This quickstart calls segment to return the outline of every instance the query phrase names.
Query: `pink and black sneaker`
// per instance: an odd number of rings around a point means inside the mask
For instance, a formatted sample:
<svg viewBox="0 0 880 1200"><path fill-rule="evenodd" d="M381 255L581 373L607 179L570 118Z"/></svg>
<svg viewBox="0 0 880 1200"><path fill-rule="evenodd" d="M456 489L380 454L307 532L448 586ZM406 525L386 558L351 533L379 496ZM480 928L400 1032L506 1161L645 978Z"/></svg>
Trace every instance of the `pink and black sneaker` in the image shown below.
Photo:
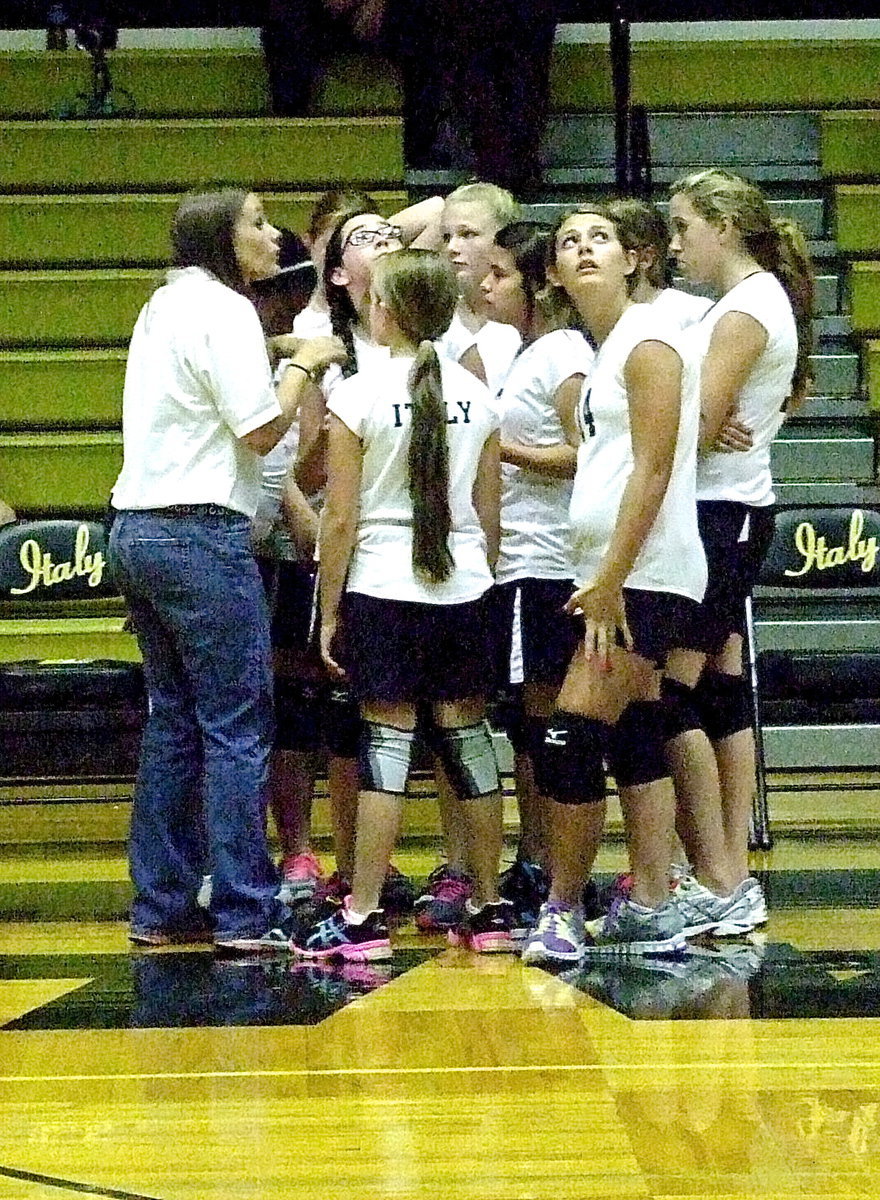
<svg viewBox="0 0 880 1200"><path fill-rule="evenodd" d="M449 931L448 938L450 944L479 953L511 953L515 950L512 935L515 919L514 908L510 901L503 900L493 903L486 903L478 911L472 911L468 904L463 918L457 926Z"/></svg>

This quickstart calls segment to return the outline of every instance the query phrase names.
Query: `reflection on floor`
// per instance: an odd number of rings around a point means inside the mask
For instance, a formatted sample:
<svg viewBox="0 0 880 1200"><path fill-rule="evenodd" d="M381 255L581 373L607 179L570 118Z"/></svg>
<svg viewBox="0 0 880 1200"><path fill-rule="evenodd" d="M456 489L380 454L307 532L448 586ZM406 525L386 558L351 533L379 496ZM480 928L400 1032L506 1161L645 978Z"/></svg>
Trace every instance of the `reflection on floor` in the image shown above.
<svg viewBox="0 0 880 1200"><path fill-rule="evenodd" d="M436 953L429 949L401 950L390 963L336 965L262 956L231 958L216 957L213 952L105 955L97 959L86 956L35 956L0 959L0 978L35 979L64 977L82 982L65 994L5 1024L7 1030L166 1028L233 1026L316 1025L358 997L365 996Z"/></svg>
<svg viewBox="0 0 880 1200"><path fill-rule="evenodd" d="M201 950L132 951L123 922L6 923L0 934L0 1200L48 1200L83 1194L131 1200L364 1200L594 1200L711 1198L715 1200L867 1200L880 1192L880 841L784 844L756 863L772 901L766 933L731 942L698 941L682 959L600 967L594 962L558 974L523 966L511 956L476 957L405 927L397 932L394 964L341 968L217 958ZM603 853L603 871L615 871L623 857L615 846ZM433 863L428 855L412 871L423 876Z"/></svg>

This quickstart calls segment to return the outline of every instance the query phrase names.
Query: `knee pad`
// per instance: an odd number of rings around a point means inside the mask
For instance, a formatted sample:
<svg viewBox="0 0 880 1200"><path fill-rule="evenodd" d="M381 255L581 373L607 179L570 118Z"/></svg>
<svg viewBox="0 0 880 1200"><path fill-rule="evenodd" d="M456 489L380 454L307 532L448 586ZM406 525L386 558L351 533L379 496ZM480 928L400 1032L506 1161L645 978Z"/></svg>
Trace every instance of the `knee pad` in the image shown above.
<svg viewBox="0 0 880 1200"><path fill-rule="evenodd" d="M609 728L604 722L556 709L546 723L544 736L534 757L535 782L539 793L561 803L571 804L594 803L604 799L606 792L605 760Z"/></svg>
<svg viewBox="0 0 880 1200"><path fill-rule="evenodd" d="M487 723L484 721L476 725L459 727L434 727L434 744L456 796L461 800L472 800L495 793L500 790L500 779L491 734Z"/></svg>
<svg viewBox="0 0 880 1200"><path fill-rule="evenodd" d="M335 757L352 758L358 756L362 723L357 702L352 694L346 688L334 688L330 693L325 705L325 741L328 752Z"/></svg>
<svg viewBox="0 0 880 1200"><path fill-rule="evenodd" d="M669 741L684 733L703 728L693 689L676 679L663 678L661 682L661 696L666 718L666 736Z"/></svg>
<svg viewBox="0 0 880 1200"><path fill-rule="evenodd" d="M364 721L362 727L358 749L358 763L361 789L366 791L405 795L410 769L415 734L413 730L403 730L392 726Z"/></svg>
<svg viewBox="0 0 880 1200"><path fill-rule="evenodd" d="M665 704L663 700L634 701L627 705L613 729L612 742L611 768L619 788L648 784L666 778L670 774L666 759L667 724Z"/></svg>
<svg viewBox="0 0 880 1200"><path fill-rule="evenodd" d="M753 723L750 687L743 676L705 670L695 691L703 726L710 740L716 742L751 728Z"/></svg>
<svg viewBox="0 0 880 1200"><path fill-rule="evenodd" d="M323 708L322 699L318 689L298 681L281 677L275 680L276 749L304 753L320 751L323 743Z"/></svg>

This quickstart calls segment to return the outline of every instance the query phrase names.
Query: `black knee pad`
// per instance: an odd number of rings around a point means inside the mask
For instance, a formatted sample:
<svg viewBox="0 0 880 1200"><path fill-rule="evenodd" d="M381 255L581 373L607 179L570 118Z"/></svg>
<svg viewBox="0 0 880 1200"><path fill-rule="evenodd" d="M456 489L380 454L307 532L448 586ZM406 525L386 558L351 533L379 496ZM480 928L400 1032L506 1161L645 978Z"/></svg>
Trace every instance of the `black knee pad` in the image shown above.
<svg viewBox="0 0 880 1200"><path fill-rule="evenodd" d="M667 739L673 739L686 732L702 729L702 723L695 699L694 689L675 679L663 678L661 682L661 697L665 710Z"/></svg>
<svg viewBox="0 0 880 1200"><path fill-rule="evenodd" d="M743 676L705 670L695 690L695 698L698 704L703 727L712 742L717 742L753 727L750 686Z"/></svg>
<svg viewBox="0 0 880 1200"><path fill-rule="evenodd" d="M323 743L324 708L323 699L319 688L296 680L281 677L274 680L276 728L275 746L278 750L306 753L321 751Z"/></svg>
<svg viewBox="0 0 880 1200"><path fill-rule="evenodd" d="M353 695L346 688L334 688L329 694L325 706L325 742L328 752L335 757L354 758L358 756L362 722L358 705Z"/></svg>
<svg viewBox="0 0 880 1200"><path fill-rule="evenodd" d="M604 799L606 792L605 758L610 728L603 722L556 709L545 723L545 734L534 757L535 782L539 793L561 803L571 804L594 803Z"/></svg>
<svg viewBox="0 0 880 1200"><path fill-rule="evenodd" d="M619 787L629 787L647 784L666 778L670 774L666 759L667 726L665 704L663 700L634 701L627 705L613 729L610 766Z"/></svg>
<svg viewBox="0 0 880 1200"><path fill-rule="evenodd" d="M431 741L442 763L450 784L459 800L471 800L494 794L500 790L500 778L490 730L486 721L471 726L453 727L435 726Z"/></svg>
<svg viewBox="0 0 880 1200"><path fill-rule="evenodd" d="M364 721L361 727L358 750L358 764L361 788L366 791L387 793L397 795L405 795L410 770L415 734L413 730L405 730L383 724Z"/></svg>

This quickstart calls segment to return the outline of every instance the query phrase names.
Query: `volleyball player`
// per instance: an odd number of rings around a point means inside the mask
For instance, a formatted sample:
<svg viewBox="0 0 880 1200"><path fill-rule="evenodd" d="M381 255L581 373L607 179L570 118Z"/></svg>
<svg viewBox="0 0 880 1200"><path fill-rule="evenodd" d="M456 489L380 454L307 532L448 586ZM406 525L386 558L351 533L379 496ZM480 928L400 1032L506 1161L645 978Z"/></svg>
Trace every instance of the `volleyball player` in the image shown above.
<svg viewBox="0 0 880 1200"><path fill-rule="evenodd" d="M565 608L583 619L584 637L573 656L536 763L537 785L549 797L552 878L550 895L524 951L524 962L575 961L583 954L667 954L684 949L683 920L669 897L668 873L675 805L665 755L665 715L660 693L660 670L677 626L687 620L705 588L706 564L697 529L694 489L698 407L696 367L681 345L681 334L651 305L635 305L630 298L637 282L638 249L621 242L621 230L610 209L597 202L563 219L555 231L550 278L567 292L597 347L596 360L577 407L582 433L570 510L576 590ZM601 837L606 760L614 772L621 799L633 883L629 896L619 896L608 914L586 934L579 902Z"/></svg>
<svg viewBox="0 0 880 1200"><path fill-rule="evenodd" d="M671 248L689 280L712 287L721 297L695 329L702 358L700 451L697 478L699 525L709 564L709 584L697 619L688 626L667 662L665 688L676 735L670 744L688 854L698 876L677 889L688 930L730 934L744 934L766 920L766 904L759 882L748 875L748 831L755 777L755 754L750 693L743 671L744 606L772 538L774 494L770 468L770 446L782 422L787 404L798 401L806 389L813 303L813 276L803 236L791 223L774 219L760 190L746 180L718 169L689 174L673 185L670 212L673 237ZM722 427L732 422L748 432L748 443L733 454Z"/></svg>
<svg viewBox="0 0 880 1200"><path fill-rule="evenodd" d="M490 253L490 269L481 285L488 319L513 326L523 340L500 394L502 479L501 539L493 601L493 625L498 647L498 687L511 696L501 710L511 716L506 730L514 748L520 831L516 860L501 878L500 890L517 908L517 927L531 928L547 892L546 800L534 790L533 759L577 641L576 623L561 612L573 589L568 512L579 438L574 423L575 406L595 355L577 324L579 320L559 289L547 287L546 266L550 229L531 222L515 222L500 230Z"/></svg>
<svg viewBox="0 0 880 1200"><path fill-rule="evenodd" d="M397 251L374 262L369 327L375 340L388 348L389 355L337 386L331 395L327 496L321 526L321 647L330 671L348 674L364 720L359 756L361 781L353 889L341 909L298 941L297 949L306 958L379 959L391 956L386 917L380 906L380 892L398 830L407 783L418 708L428 709L433 743L455 789L466 834L475 893L452 939L482 952L510 949L511 906L497 897L497 873L502 833L498 770L484 713L488 643L486 594L492 582L490 563L497 555L499 488L497 417L484 386L456 364L440 359L432 343L450 323L456 299L455 279L445 262L427 251Z"/></svg>

